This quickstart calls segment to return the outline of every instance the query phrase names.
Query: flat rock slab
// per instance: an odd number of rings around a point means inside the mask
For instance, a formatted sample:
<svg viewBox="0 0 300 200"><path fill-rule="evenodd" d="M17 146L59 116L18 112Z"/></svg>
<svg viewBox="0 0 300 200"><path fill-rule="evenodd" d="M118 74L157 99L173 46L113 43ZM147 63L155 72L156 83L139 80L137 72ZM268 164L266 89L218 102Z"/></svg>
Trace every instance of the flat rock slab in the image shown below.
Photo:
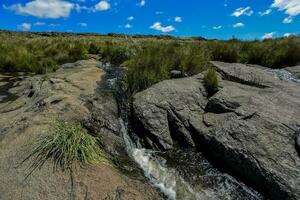
<svg viewBox="0 0 300 200"><path fill-rule="evenodd" d="M134 120L137 132L145 133L140 136L144 142L153 148L166 149L192 147L197 147L203 151L222 168L230 173L240 177L256 187L272 199L300 199L300 160L295 145L295 132L300 126L300 88L296 83L278 80L265 70L254 66L217 62L212 62L222 78L220 82L221 88L213 97L208 98L203 85L203 73L189 78L164 81L157 84L148 89L137 94L134 98L133 106Z"/></svg>
<svg viewBox="0 0 300 200"><path fill-rule="evenodd" d="M95 94L99 85L105 73L100 67L102 63L94 60L86 60L66 65L55 72L50 74L33 76L17 81L9 88L9 92L19 98L10 101L0 102L0 199L31 200L38 200L42 199L53 200L59 200L74 199L78 200L87 199L91 200L110 199L138 200L149 199L162 199L159 193L142 179L135 179L123 174L113 165L101 164L88 166L75 170L73 179L74 183L72 188L70 176L69 172L53 172L51 163L47 163L41 169L34 172L28 179L24 180L28 172L28 162L23 165L19 165L31 151L33 139L44 132L55 119L72 120L84 121L86 118L90 119L94 119L90 110L101 110L97 113L100 123L105 122L112 127L104 127L100 130L94 129L92 133L102 138L105 145L106 150L117 151L114 145L123 139L117 135L118 125L117 106L112 94Z"/></svg>

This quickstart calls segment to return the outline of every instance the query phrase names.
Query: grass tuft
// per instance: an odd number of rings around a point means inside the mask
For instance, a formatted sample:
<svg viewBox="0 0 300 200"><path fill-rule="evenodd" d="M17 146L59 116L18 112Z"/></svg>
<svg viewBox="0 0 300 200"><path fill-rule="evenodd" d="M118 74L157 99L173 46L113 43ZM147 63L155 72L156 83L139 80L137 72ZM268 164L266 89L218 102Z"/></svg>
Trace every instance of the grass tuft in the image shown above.
<svg viewBox="0 0 300 200"><path fill-rule="evenodd" d="M216 71L213 67L210 67L205 75L204 80L204 84L209 95L211 96L217 92L219 87L219 83L218 78Z"/></svg>
<svg viewBox="0 0 300 200"><path fill-rule="evenodd" d="M28 176L37 169L39 169L48 161L52 162L54 171L60 169L63 171L68 170L72 170L77 164L81 166L88 164L96 164L102 162L106 162L106 160L103 152L100 148L98 143L98 139L92 136L77 122L73 122L55 121L46 133L38 136L34 143L32 152L24 159L23 163L28 160L31 160L30 172Z"/></svg>

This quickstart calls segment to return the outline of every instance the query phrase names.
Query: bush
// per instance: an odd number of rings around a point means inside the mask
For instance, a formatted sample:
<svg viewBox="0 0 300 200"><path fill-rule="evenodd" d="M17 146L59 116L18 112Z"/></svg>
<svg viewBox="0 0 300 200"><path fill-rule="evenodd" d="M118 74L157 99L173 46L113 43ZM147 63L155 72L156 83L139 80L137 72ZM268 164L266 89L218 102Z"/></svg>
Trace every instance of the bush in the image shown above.
<svg viewBox="0 0 300 200"><path fill-rule="evenodd" d="M212 67L210 67L204 77L204 84L209 95L211 96L217 92L219 87L218 74L217 76L216 70Z"/></svg>
<svg viewBox="0 0 300 200"><path fill-rule="evenodd" d="M169 79L170 77L170 72L173 70L178 70L182 72L182 74L194 75L195 74L201 72L207 68L209 61L209 57L203 46L197 45L189 45L181 44L174 42L168 43L167 41L163 44L155 42L147 42L142 44L142 48L138 50L137 54L132 56L129 60L125 61L122 66L128 68L127 81L129 88L130 93L134 93L141 90L145 89L150 86L162 80Z"/></svg>
<svg viewBox="0 0 300 200"><path fill-rule="evenodd" d="M30 171L29 175L35 170L42 167L47 161L51 161L53 165L53 170L55 171L59 168L63 171L67 170L71 170L78 164L81 166L88 164L97 163L105 161L104 153L102 151L99 146L96 138L88 134L86 130L77 122L71 122L55 121L51 126L47 132L43 134L38 137L33 145L33 149L29 156L25 158L23 162L30 159L32 163L30 167L31 171Z"/></svg>
<svg viewBox="0 0 300 200"><path fill-rule="evenodd" d="M236 48L235 42L213 42L212 44L211 42L209 48L211 49L212 59L212 60L233 63L237 62L239 57L238 52Z"/></svg>

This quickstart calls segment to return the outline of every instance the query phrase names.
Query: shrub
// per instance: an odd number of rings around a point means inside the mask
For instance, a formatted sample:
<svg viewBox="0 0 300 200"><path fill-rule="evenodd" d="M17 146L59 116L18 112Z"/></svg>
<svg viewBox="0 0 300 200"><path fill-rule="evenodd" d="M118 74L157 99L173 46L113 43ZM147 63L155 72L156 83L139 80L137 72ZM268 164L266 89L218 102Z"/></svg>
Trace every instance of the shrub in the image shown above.
<svg viewBox="0 0 300 200"><path fill-rule="evenodd" d="M96 138L88 134L86 130L77 122L73 122L55 121L51 126L47 132L43 134L38 137L33 145L33 149L31 153L25 158L23 162L24 162L30 159L31 160L30 171L29 175L35 170L42 167L47 161L51 161L53 165L53 170L55 171L59 168L63 171L67 170L71 170L78 164L81 166L88 164L97 163L105 161L105 157L102 151L99 146Z"/></svg>
<svg viewBox="0 0 300 200"><path fill-rule="evenodd" d="M128 68L127 81L129 88L130 93L134 93L141 90L145 89L150 86L162 80L169 79L170 77L170 72L173 70L178 70L182 72L182 74L194 75L195 74L201 72L207 68L209 61L209 56L207 52L203 47L199 45L189 44L182 44L175 42L156 42L152 41L143 43L141 48L139 48L138 53L134 55L128 60L124 62L122 66Z"/></svg>
<svg viewBox="0 0 300 200"><path fill-rule="evenodd" d="M217 76L216 70L212 67L210 67L204 77L204 84L209 95L211 96L217 92L219 87L218 74Z"/></svg>
<svg viewBox="0 0 300 200"><path fill-rule="evenodd" d="M211 49L212 59L213 60L226 62L233 63L238 61L238 51L237 51L235 42L214 42L209 44L209 48Z"/></svg>

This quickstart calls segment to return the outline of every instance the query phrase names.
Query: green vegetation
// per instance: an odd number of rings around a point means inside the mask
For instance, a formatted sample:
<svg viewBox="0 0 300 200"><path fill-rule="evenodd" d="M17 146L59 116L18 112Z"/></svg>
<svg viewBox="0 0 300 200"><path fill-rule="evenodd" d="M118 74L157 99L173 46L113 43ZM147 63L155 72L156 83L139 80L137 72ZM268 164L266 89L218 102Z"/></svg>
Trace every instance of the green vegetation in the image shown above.
<svg viewBox="0 0 300 200"><path fill-rule="evenodd" d="M29 176L35 170L41 168L49 160L53 165L53 170L55 171L59 169L63 171L68 170L72 170L77 164L81 166L94 163L105 162L105 158L104 154L100 148L98 142L96 138L88 134L86 130L77 122L73 122L55 121L46 133L40 135L36 140L33 145L33 149L29 156L25 158L24 162L30 159L31 163Z"/></svg>
<svg viewBox="0 0 300 200"><path fill-rule="evenodd" d="M300 64L300 37L295 37L281 38L272 40L256 41L244 41L234 40L224 41L204 40L200 38L176 38L168 36L136 36L130 37L123 35L99 35L83 34L79 35L71 34L47 33L25 33L4 32L0 32L0 71L9 72L21 71L38 73L42 74L55 71L59 65L66 63L88 58L90 54L98 54L102 62L109 62L117 66L124 66L129 70L126 78L128 91L131 93L142 90L159 81L170 78L170 70L180 70L183 74L192 75L207 69L209 65L209 60L215 60L229 62L237 62L261 65L272 68L280 68Z"/></svg>
<svg viewBox="0 0 300 200"><path fill-rule="evenodd" d="M124 62L122 66L128 68L127 82L131 93L142 90L159 81L170 78L170 70L178 70L185 74L192 75L200 72L206 69L209 64L209 57L201 44L182 44L174 42L167 42L163 45L159 45L159 43L155 42L148 42L143 44L142 50L137 51L137 53L131 57L131 59Z"/></svg>
<svg viewBox="0 0 300 200"><path fill-rule="evenodd" d="M210 96L217 92L219 87L218 75L217 75L216 71L213 67L209 67L209 69L208 69L206 74L205 75L204 80L204 84L208 93Z"/></svg>

